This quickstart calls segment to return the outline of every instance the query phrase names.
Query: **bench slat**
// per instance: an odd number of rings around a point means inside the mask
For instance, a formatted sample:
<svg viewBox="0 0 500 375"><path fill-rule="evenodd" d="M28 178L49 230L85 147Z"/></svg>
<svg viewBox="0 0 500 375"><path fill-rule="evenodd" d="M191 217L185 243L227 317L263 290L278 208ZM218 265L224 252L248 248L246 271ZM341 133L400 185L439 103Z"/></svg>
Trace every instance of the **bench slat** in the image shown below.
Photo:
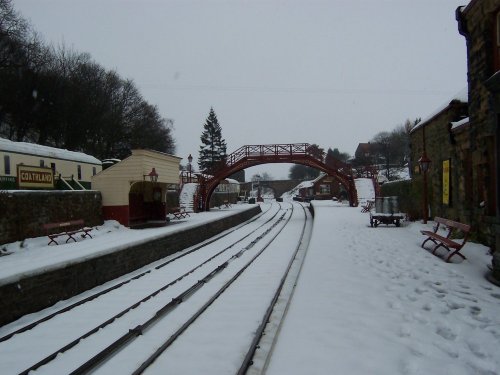
<svg viewBox="0 0 500 375"><path fill-rule="evenodd" d="M435 245L431 253L435 255L437 248L444 247L447 251L451 252L446 259L448 263L451 257L456 254L465 259L467 258L459 252L466 243L471 228L470 225L439 217L435 217L436 226L434 227L434 231L424 230L420 230L421 234L428 236L422 243L421 247L424 248L425 243L429 241L433 242ZM454 230L460 230L464 235L460 242L451 238ZM446 237L437 233L441 225L444 225L448 231Z"/></svg>

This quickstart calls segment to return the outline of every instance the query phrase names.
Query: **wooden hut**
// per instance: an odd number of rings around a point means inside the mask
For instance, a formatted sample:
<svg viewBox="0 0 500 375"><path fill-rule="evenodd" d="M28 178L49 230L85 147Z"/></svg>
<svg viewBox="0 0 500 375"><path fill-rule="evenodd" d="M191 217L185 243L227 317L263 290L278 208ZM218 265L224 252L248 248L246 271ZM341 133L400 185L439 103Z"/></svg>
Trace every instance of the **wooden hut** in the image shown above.
<svg viewBox="0 0 500 375"><path fill-rule="evenodd" d="M160 152L148 150L133 150L131 156L113 165L92 177L92 188L101 191L103 206L103 215L105 220L113 219L127 226L144 223L150 221L164 221L167 210L167 191L178 188L179 180L179 163L182 158Z"/></svg>

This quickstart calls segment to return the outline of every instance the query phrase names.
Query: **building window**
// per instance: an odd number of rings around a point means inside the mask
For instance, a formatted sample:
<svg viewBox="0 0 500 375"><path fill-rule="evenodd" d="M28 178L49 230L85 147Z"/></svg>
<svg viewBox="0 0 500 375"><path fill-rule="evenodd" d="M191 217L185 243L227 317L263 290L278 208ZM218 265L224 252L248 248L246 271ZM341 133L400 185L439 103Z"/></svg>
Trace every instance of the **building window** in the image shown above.
<svg viewBox="0 0 500 375"><path fill-rule="evenodd" d="M4 170L6 175L10 175L11 171L10 164L10 156L8 155L4 155Z"/></svg>
<svg viewBox="0 0 500 375"><path fill-rule="evenodd" d="M321 184L320 187L320 193L323 194L330 194L330 185L328 184Z"/></svg>
<svg viewBox="0 0 500 375"><path fill-rule="evenodd" d="M96 176L96 167L93 167L92 171L94 172L92 172L94 176L95 174Z"/></svg>
<svg viewBox="0 0 500 375"><path fill-rule="evenodd" d="M55 163L51 163L51 168L54 173L55 173L56 169L56 167Z"/></svg>
<svg viewBox="0 0 500 375"><path fill-rule="evenodd" d="M77 165L77 176L78 180L81 180L82 178L82 174L81 165Z"/></svg>
<svg viewBox="0 0 500 375"><path fill-rule="evenodd" d="M45 165L45 163L43 159L40 159L40 167L44 167Z"/></svg>

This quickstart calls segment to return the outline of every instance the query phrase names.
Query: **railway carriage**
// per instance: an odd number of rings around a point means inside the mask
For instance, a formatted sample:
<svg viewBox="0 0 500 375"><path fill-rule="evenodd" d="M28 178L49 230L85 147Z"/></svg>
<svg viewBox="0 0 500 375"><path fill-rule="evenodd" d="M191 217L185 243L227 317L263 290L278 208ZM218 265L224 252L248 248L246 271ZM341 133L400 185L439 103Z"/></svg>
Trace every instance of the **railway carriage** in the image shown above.
<svg viewBox="0 0 500 375"><path fill-rule="evenodd" d="M42 189L53 188L64 190L74 190L89 189L91 185L91 178L102 170L101 161L94 157L86 154L52 147L23 142L16 142L0 137L0 189L38 188ZM31 182L24 185L20 184L19 171L30 178ZM46 183L52 175L52 184Z"/></svg>

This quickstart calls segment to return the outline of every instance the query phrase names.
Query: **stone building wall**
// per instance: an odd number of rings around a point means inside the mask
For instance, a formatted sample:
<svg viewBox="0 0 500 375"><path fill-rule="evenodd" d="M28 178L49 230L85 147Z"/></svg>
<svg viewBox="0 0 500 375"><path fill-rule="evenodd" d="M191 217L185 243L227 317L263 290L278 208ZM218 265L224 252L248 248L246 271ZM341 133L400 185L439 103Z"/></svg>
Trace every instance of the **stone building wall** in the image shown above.
<svg viewBox="0 0 500 375"><path fill-rule="evenodd" d="M260 206L256 205L252 208L218 220L192 228L185 229L145 243L128 247L112 253L66 266L59 269L13 281L5 285L0 285L0 326L15 320L26 314L38 311L56 303L126 274L183 249L190 247L243 222L250 219L261 212Z"/></svg>
<svg viewBox="0 0 500 375"><path fill-rule="evenodd" d="M431 161L431 165L427 174L428 202L430 206L430 217L439 216L469 223L471 219L468 213L468 207L464 206L464 192L459 186L463 185L464 167L460 150L462 146L457 144L456 134L450 130L450 123L457 121L467 115L467 103L453 100L450 104L435 116L415 128L411 134L411 166L412 180L416 187L415 191L419 191L421 198L423 187L423 181L418 162L423 153L425 135L425 142L426 154ZM450 160L450 204L443 204L443 160Z"/></svg>
<svg viewBox="0 0 500 375"><path fill-rule="evenodd" d="M100 191L19 191L0 191L0 245L34 237L45 235L42 225L51 222L59 222L77 219L84 219L85 225L92 226L103 224L102 211L102 201Z"/></svg>
<svg viewBox="0 0 500 375"><path fill-rule="evenodd" d="M472 213L474 220L482 225L483 239L493 249L497 248L500 234L498 173L499 171L498 160L500 97L500 76L495 78L498 67L495 63L495 57L498 53L496 37L496 17L500 7L498 0L472 0L466 8L457 10L457 20L460 33L465 37L467 52L469 95L470 128L469 135L471 146L471 166L473 182Z"/></svg>

